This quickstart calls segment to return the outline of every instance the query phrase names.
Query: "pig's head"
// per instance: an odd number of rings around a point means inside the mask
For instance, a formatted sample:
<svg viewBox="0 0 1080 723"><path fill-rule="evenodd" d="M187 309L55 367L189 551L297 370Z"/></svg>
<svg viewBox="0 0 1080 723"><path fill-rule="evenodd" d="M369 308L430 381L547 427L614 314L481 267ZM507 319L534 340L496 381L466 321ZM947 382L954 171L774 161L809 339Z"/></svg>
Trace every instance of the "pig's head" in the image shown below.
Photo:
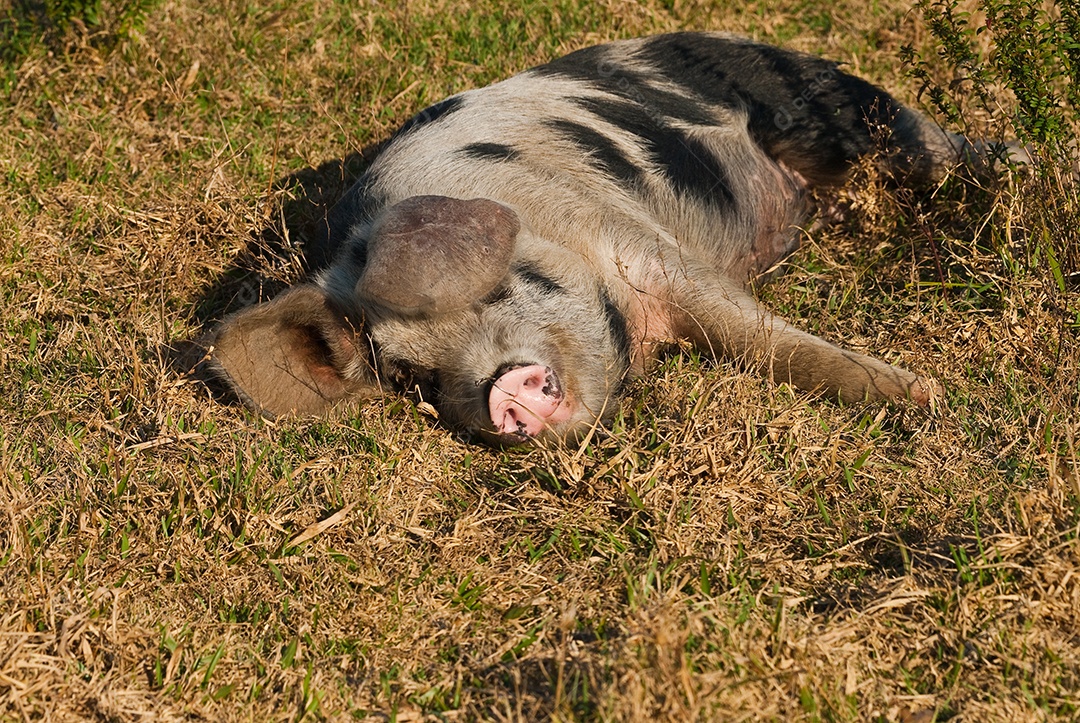
<svg viewBox="0 0 1080 723"><path fill-rule="evenodd" d="M579 256L533 235L510 208L486 199L461 200L419 195L389 208L372 224L355 233L334 266L315 283L295 287L271 302L242 311L223 322L214 339L213 364L247 404L268 415L321 415L339 404L391 392L414 393L434 405L450 428L499 444L517 444L536 439L564 439L578 436L614 410L614 397L629 368L625 321Z"/></svg>

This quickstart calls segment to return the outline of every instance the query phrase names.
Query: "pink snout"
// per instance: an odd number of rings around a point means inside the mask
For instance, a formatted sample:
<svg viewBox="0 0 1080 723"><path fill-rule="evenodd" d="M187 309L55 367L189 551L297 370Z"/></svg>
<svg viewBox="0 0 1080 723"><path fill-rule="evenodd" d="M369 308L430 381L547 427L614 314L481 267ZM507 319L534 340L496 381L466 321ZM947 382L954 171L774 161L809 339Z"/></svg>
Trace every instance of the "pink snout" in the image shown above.
<svg viewBox="0 0 1080 723"><path fill-rule="evenodd" d="M558 377L551 368L535 364L512 369L504 373L495 381L489 395L489 409L492 422L499 433L534 437L547 427L566 420L571 416L571 410L565 399Z"/></svg>

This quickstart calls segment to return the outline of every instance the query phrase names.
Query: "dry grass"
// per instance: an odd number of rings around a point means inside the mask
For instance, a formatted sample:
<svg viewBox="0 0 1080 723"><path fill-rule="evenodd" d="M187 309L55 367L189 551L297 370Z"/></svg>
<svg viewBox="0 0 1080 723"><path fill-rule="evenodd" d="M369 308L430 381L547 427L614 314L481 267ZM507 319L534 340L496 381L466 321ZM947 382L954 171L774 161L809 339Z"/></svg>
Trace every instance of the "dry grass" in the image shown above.
<svg viewBox="0 0 1080 723"><path fill-rule="evenodd" d="M731 29L837 57L911 100L917 90L896 72L899 45L926 43L919 22L899 3L752 3L732 11L694 2L506 3L421 2L401 7L320 1L207 9L191 0L166 0L151 12L143 29L108 53L78 34L64 52L35 50L19 63L0 111L0 393L0 720L598 719L1069 720L1080 713L1080 543L1077 539L1080 454L1076 196L1033 181L981 192L953 182L930 201L889 197L865 177L845 221L816 230L788 273L766 291L773 306L811 330L937 376L948 396L933 413L890 403L838 406L773 386L684 352L632 388L612 437L581 450L500 453L463 444L402 400L323 422L266 422L214 401L205 386L176 372L176 347L230 310L299 277L309 226L358 171L364 150L425 104L593 41L685 27ZM1056 249L1061 283L1053 275L1046 248Z"/></svg>

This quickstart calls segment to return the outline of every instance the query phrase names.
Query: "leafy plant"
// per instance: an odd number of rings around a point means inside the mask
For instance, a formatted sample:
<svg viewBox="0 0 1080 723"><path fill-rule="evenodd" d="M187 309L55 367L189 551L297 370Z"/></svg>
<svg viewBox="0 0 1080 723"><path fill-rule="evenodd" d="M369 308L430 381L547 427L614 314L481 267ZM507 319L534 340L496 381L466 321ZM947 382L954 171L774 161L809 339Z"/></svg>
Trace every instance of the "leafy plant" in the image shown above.
<svg viewBox="0 0 1080 723"><path fill-rule="evenodd" d="M925 59L910 45L903 48L903 57L913 75L920 80L934 107L952 123L961 123L970 98L993 117L1000 116L998 88L1006 90L1014 102L1007 109L1008 119L1020 140L1033 146L1038 154L1057 160L1075 152L1074 133L1080 96L1080 9L1071 3L1049 4L1034 0L980 0L975 12L959 0L919 0L918 6L936 43L937 57L955 76L945 84L935 74L934 63ZM980 51L980 46L988 46L989 52Z"/></svg>
<svg viewBox="0 0 1080 723"><path fill-rule="evenodd" d="M1028 263L1051 272L1045 275L1063 296L1080 286L1080 185L1076 180L1080 161L1075 135L1080 125L1080 8L1074 3L1046 3L1039 0L979 0L975 3L952 0L920 0L918 6L934 39L934 56L907 45L901 53L911 75L918 79L931 104L950 125L971 129L973 134L984 135L986 129L973 126L972 121L979 114L995 132L1010 132L1023 144L1034 162L1034 172L1018 178L1013 198L1021 202L1022 231L1028 240Z"/></svg>

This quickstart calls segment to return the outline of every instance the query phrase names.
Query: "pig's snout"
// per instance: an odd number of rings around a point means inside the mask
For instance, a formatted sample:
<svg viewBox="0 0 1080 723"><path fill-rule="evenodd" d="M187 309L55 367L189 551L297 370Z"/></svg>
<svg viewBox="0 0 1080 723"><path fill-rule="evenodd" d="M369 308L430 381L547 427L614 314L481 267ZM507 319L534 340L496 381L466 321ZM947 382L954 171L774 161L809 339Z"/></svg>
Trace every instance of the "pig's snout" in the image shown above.
<svg viewBox="0 0 1080 723"><path fill-rule="evenodd" d="M557 374L549 367L533 364L511 369L500 375L493 384L488 400L491 419L498 433L508 435L534 437L547 427L567 420L572 414Z"/></svg>

